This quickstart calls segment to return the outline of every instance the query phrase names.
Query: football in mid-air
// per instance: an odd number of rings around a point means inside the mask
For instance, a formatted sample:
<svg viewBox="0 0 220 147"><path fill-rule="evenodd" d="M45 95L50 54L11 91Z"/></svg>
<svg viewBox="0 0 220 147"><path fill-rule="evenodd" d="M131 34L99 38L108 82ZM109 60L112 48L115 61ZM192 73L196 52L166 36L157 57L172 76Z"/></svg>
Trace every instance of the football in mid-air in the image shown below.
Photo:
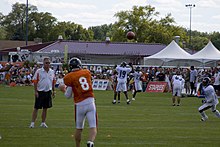
<svg viewBox="0 0 220 147"><path fill-rule="evenodd" d="M135 33L131 31L129 31L129 33L128 31L126 35L127 39L131 40L134 39L135 39Z"/></svg>

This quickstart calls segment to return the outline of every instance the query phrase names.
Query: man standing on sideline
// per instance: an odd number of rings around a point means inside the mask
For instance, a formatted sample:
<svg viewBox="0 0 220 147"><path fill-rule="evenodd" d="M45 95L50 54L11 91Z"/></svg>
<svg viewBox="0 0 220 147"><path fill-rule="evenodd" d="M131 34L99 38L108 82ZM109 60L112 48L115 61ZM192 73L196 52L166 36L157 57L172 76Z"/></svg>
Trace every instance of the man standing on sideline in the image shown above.
<svg viewBox="0 0 220 147"><path fill-rule="evenodd" d="M213 86L217 95L218 96L219 96L220 88L220 73L218 68L216 68L215 71L214 77L213 75L214 81Z"/></svg>
<svg viewBox="0 0 220 147"><path fill-rule="evenodd" d="M209 118L208 117L205 113L204 111L208 109L212 109L211 110L216 116L216 117L220 118L220 114L218 110L217 111L216 107L219 102L216 94L214 89L212 85L209 85L211 80L209 80L211 79L207 77L205 78L204 78L201 84L203 85L199 87L199 92L200 92L202 96L203 94L205 98L206 99L202 101L203 103L203 105L199 107L198 112L199 110L200 115L202 116L201 121L205 121Z"/></svg>
<svg viewBox="0 0 220 147"><path fill-rule="evenodd" d="M191 66L190 69L190 83L191 91L191 95L193 95L193 91L195 95L196 93L196 87L197 73L196 68L195 70L194 66Z"/></svg>
<svg viewBox="0 0 220 147"><path fill-rule="evenodd" d="M96 137L97 131L97 118L95 102L94 95L92 87L92 83L91 79L92 79L90 71L86 69L82 69L81 65L81 61L77 58L71 58L69 62L69 67L71 71L71 72L64 76L64 84L68 87L65 93L65 96L69 98L73 96L74 97L75 109L75 120L76 128L75 135L76 147L80 147L81 137L82 132L84 127L85 119L87 118L90 129L89 130L89 135L87 143L87 147L94 147L94 141Z"/></svg>
<svg viewBox="0 0 220 147"><path fill-rule="evenodd" d="M127 64L126 62L122 62L121 65L116 67L116 70L118 74L117 79L117 83L116 90L118 94L118 100L121 100L120 99L120 92L123 91L124 95L125 95L127 104L130 104L130 101L128 97L127 90L127 77L128 73L130 73L132 71L132 65L130 65L131 67L127 67L126 68ZM116 100L114 99L112 103L115 104L116 104ZM119 102L121 101L119 101L117 101Z"/></svg>
<svg viewBox="0 0 220 147"><path fill-rule="evenodd" d="M36 119L37 118L38 110L43 108L41 118L42 116L42 122L40 126L41 127L48 128L48 126L46 124L47 109L52 107L52 97L55 97L55 76L54 72L50 67L50 59L49 57L45 57L43 60L43 67L37 70L34 75L33 79L35 96L35 102L34 109L32 113L32 121L29 127L32 128L34 128Z"/></svg>

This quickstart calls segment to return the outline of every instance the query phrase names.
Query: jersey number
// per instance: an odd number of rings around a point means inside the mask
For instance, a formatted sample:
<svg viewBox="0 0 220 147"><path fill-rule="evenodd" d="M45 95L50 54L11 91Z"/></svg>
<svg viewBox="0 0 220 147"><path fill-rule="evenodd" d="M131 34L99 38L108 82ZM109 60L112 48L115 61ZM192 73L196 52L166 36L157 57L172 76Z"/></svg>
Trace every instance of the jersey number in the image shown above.
<svg viewBox="0 0 220 147"><path fill-rule="evenodd" d="M126 74L126 71L120 71L119 76L120 79L124 79Z"/></svg>
<svg viewBox="0 0 220 147"><path fill-rule="evenodd" d="M85 77L81 77L80 76L79 81L83 90L85 90L85 91L89 89L89 85L86 78Z"/></svg>

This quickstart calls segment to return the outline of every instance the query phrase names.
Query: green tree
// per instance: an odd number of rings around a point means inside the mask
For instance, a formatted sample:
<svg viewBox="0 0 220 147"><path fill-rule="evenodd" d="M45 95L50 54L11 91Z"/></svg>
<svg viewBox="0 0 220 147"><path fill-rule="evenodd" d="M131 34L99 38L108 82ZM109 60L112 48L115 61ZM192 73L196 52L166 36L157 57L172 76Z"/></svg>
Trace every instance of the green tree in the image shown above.
<svg viewBox="0 0 220 147"><path fill-rule="evenodd" d="M63 39L68 40L77 40L92 41L93 39L93 33L92 31L88 29L88 30L83 28L82 25L79 25L72 22L58 22L52 29L50 33L50 40L57 40L57 37L60 35L62 35Z"/></svg>
<svg viewBox="0 0 220 147"><path fill-rule="evenodd" d="M30 15L29 21L30 25L30 37L33 41L33 39L38 37L39 38L43 38L41 39L45 42L50 41L49 36L51 31L55 25L57 20L55 17L53 17L51 13L45 12L46 13L42 12L38 13L39 12L32 12Z"/></svg>
<svg viewBox="0 0 220 147"><path fill-rule="evenodd" d="M5 31L7 32L6 38L8 39L17 40L24 40L25 36L25 31L26 31L25 27L26 25L26 6L27 5L23 4L16 3L12 5L12 10L8 15L4 16L2 22L1 20L1 25L5 27ZM29 4L28 11L29 14L33 12L37 11L37 7Z"/></svg>
<svg viewBox="0 0 220 147"><path fill-rule="evenodd" d="M210 34L210 37L209 37L212 42L214 46L220 50L220 33L218 32L214 32Z"/></svg>
<svg viewBox="0 0 220 147"><path fill-rule="evenodd" d="M7 33L5 29L5 28L0 26L0 40L5 40L6 38Z"/></svg>
<svg viewBox="0 0 220 147"><path fill-rule="evenodd" d="M105 25L97 26L89 27L88 30L91 30L94 34L94 40L101 41L105 41L106 37L111 37L112 28L112 24L106 25L108 24L103 24Z"/></svg>
<svg viewBox="0 0 220 147"><path fill-rule="evenodd" d="M118 19L118 21L114 24L112 34L113 41L127 41L126 36L125 38L126 34L129 30L132 30L136 35L136 39L132 41L134 41L148 43L160 43L167 44L171 42L174 36L179 36L184 39L186 34L182 28L174 25L175 22L173 17L169 14L166 15L165 18L160 18L162 19L158 20L156 18L159 14L159 12L155 11L155 7L153 7L149 5L145 6L135 6L131 9L133 10L126 11L122 11L115 14L115 17L119 18Z"/></svg>
<svg viewBox="0 0 220 147"><path fill-rule="evenodd" d="M2 26L0 26L0 40L2 40L6 39L7 32L6 31L4 27ZM4 18L4 16L0 11L0 24L1 24Z"/></svg>
<svg viewBox="0 0 220 147"><path fill-rule="evenodd" d="M204 48L205 44L206 46L207 44L209 40L209 39L205 37L195 36L196 37L192 37L192 50L195 51L202 50L200 49Z"/></svg>
<svg viewBox="0 0 220 147"><path fill-rule="evenodd" d="M146 36L148 36L149 31L151 23L155 22L153 20L152 22L154 16L156 16L160 13L159 12L155 12L155 8L149 5L147 6L143 6L137 7L139 6L133 6L132 10L124 11L119 12L115 14L115 17L119 19L118 20L114 25L115 25L114 28L117 29L117 27L119 31L115 30L113 32L113 39L117 41L122 38L119 36L123 36L124 39L120 40L122 41L126 41L126 33L131 30L136 33L136 41L141 42L148 42Z"/></svg>

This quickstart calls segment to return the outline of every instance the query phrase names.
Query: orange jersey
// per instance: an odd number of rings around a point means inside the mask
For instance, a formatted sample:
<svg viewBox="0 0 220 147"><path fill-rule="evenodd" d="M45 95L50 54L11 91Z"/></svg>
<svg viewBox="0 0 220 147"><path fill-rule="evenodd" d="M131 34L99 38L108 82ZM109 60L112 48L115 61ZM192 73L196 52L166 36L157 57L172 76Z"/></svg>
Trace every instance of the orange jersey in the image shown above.
<svg viewBox="0 0 220 147"><path fill-rule="evenodd" d="M74 96L74 102L77 103L82 101L90 97L94 97L92 86L91 75L89 70L85 69L79 69L81 70L74 71L67 74L64 78L64 83L67 87L68 86L72 87L72 89Z"/></svg>

